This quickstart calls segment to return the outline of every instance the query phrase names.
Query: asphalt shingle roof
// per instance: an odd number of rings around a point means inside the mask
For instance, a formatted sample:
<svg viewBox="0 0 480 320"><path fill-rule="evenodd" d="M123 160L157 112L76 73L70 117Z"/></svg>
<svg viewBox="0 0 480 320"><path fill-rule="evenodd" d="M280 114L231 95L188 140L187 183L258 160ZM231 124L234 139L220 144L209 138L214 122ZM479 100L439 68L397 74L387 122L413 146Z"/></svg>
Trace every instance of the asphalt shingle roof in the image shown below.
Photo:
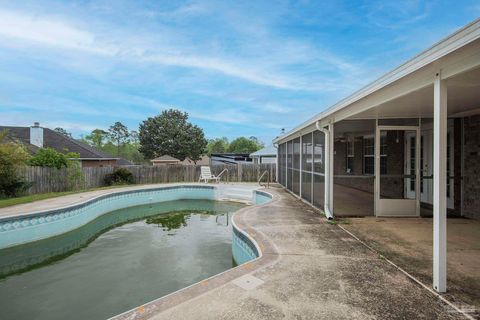
<svg viewBox="0 0 480 320"><path fill-rule="evenodd" d="M43 128L43 132L44 136L43 141L43 146L52 148L60 152L74 152L80 154L80 158L101 159L117 159L119 158L112 155L96 149L82 142L63 135L53 130L47 128ZM30 127L0 126L0 131L7 130L10 137L26 145L28 150L34 153L38 148L35 146L30 144Z"/></svg>

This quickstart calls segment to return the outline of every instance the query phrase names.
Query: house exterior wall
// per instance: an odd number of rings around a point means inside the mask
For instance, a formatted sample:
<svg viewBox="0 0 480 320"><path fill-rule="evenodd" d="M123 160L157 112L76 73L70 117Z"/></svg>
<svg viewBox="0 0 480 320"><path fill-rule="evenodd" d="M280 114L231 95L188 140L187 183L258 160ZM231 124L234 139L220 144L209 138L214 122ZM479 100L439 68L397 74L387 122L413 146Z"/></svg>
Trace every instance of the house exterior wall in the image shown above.
<svg viewBox="0 0 480 320"><path fill-rule="evenodd" d="M254 163L267 164L272 163L276 163L276 156L261 156L253 158L254 159ZM256 163L255 161L256 159Z"/></svg>
<svg viewBox="0 0 480 320"><path fill-rule="evenodd" d="M82 163L82 167L99 167L116 166L117 164L117 160L82 160L81 163Z"/></svg>
<svg viewBox="0 0 480 320"><path fill-rule="evenodd" d="M180 161L151 161L152 165L155 166L160 166L171 165L180 164Z"/></svg>
<svg viewBox="0 0 480 320"><path fill-rule="evenodd" d="M454 208L449 210L449 214L460 215L476 219L480 219L480 115L463 118L457 118L453 120L453 148L454 172L450 179L453 184ZM371 135L370 131L363 134L357 134L353 135L354 143L353 172L347 172L346 138L342 137L336 137L334 145L334 184L360 190L372 194L372 204L374 189L374 176L364 174L364 139L366 135ZM387 131L387 175L403 175L405 163L405 139L403 131ZM293 140L281 145L279 168L280 183L295 193L299 192L292 186L297 183L299 177L292 174L294 170L293 158L297 150L293 148ZM308 188L313 178L313 202L309 194L302 193L301 197L319 207L323 207L323 189L324 177L315 175L309 177L308 173L302 172L302 189ZM390 198L404 198L404 178L385 178L381 178L381 195ZM431 208L430 204L422 202L422 207ZM462 131L464 136L463 157L462 156ZM464 171L462 177L462 158L464 165ZM334 198L339 196L335 192ZM462 206L462 195L463 197L463 209Z"/></svg>
<svg viewBox="0 0 480 320"><path fill-rule="evenodd" d="M480 219L480 115L464 118L464 176L464 205L463 212L464 216L477 219Z"/></svg>
<svg viewBox="0 0 480 320"><path fill-rule="evenodd" d="M462 208L461 210L462 202L461 200L462 196L462 159L462 150L461 146L462 142L462 119L458 118L454 120L454 165L454 177L453 181L454 187L454 209L450 211L459 217L462 213Z"/></svg>
<svg viewBox="0 0 480 320"><path fill-rule="evenodd" d="M364 174L364 136L358 135L354 137L354 150L353 171L347 174L346 161L347 157L346 153L347 147L347 143L341 140L336 140L334 150L334 183L345 186L372 193L374 192L374 180L373 176ZM397 132L389 131L387 134L387 174L401 175L404 171L404 133L400 131L398 134L399 143L396 142L397 136ZM392 198L402 198L404 193L403 178L382 178L381 183L381 195Z"/></svg>

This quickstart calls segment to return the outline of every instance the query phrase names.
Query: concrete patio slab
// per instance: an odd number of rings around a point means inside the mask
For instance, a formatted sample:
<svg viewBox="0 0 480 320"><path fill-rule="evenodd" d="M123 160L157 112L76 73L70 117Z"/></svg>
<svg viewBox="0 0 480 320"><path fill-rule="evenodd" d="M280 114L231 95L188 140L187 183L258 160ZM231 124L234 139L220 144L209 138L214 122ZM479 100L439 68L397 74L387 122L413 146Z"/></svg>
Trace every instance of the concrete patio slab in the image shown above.
<svg viewBox="0 0 480 320"><path fill-rule="evenodd" d="M431 218L379 218L369 217L367 218L348 218L348 224L341 225L346 229L351 232L386 257L427 285L431 285L432 280L433 227ZM466 309L470 305L480 311L480 221L470 219L448 218L447 223L448 276L447 281L448 291L444 296L459 305L463 305Z"/></svg>

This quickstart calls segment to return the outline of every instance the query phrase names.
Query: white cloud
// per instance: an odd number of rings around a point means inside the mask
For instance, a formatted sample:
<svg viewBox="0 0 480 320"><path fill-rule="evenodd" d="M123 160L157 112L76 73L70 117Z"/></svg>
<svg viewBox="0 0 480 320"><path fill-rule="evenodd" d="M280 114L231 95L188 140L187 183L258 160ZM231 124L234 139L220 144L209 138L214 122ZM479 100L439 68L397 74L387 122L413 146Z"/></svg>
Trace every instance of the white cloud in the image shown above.
<svg viewBox="0 0 480 320"><path fill-rule="evenodd" d="M309 89L304 84L293 81L289 77L277 74L271 76L264 70L256 70L252 69L247 66L243 66L236 65L222 59L198 56L180 55L160 55L146 55L142 57L142 61L156 62L164 65L186 67L215 71L223 74L242 79L256 84L269 86L282 89Z"/></svg>
<svg viewBox="0 0 480 320"><path fill-rule="evenodd" d="M379 27L393 29L398 29L415 23L425 19L430 15L430 4L427 2L423 2L414 0L393 2L387 2L382 0L377 2L371 2L367 6L370 12L367 16L369 21L373 24Z"/></svg>
<svg viewBox="0 0 480 320"><path fill-rule="evenodd" d="M86 51L97 54L102 54L113 55L115 51L104 46L102 47L97 46L94 35L88 32L78 29L60 21L44 18L37 16L8 11L0 11L0 35L9 38L32 42L49 46Z"/></svg>
<svg viewBox="0 0 480 320"><path fill-rule="evenodd" d="M267 103L259 106L258 108L264 111L268 112L284 114L293 112L295 110L292 108L288 107L273 103Z"/></svg>
<svg viewBox="0 0 480 320"><path fill-rule="evenodd" d="M77 51L132 63L138 62L197 69L213 72L240 79L254 84L281 89L330 91L338 88L338 84L319 74L315 75L313 82L311 75L305 76L281 69L290 64L305 63L316 53L316 59L343 72L357 71L353 64L327 52L315 52L309 45L294 41L287 41L275 40L249 48L250 52L243 57L236 53L234 57L206 50L202 46L191 39L178 40L174 30L157 35L129 34L115 28L115 32L97 33L77 27L56 17L42 16L18 12L0 10L0 38L4 38L0 45L11 46L12 41L30 45L42 45L48 48L60 50L64 49ZM196 12L202 8L194 6L178 9L182 12ZM275 50L278 46L282 50Z"/></svg>
<svg viewBox="0 0 480 320"><path fill-rule="evenodd" d="M143 11L139 14L149 17L160 17L174 19L179 19L194 16L200 15L207 12L207 8L205 4L195 3L187 3L189 4L182 5L172 10L168 11L161 11L153 10Z"/></svg>
<svg viewBox="0 0 480 320"><path fill-rule="evenodd" d="M95 123L88 122L88 123L77 121L73 122L60 120L40 119L33 115L18 114L13 112L5 113L0 112L1 117L2 121L1 125L6 126L26 126L24 127L32 126L34 122L39 122L42 127L53 129L57 127L61 127L69 131L84 132L90 132L95 129L104 127L100 124L96 125Z"/></svg>

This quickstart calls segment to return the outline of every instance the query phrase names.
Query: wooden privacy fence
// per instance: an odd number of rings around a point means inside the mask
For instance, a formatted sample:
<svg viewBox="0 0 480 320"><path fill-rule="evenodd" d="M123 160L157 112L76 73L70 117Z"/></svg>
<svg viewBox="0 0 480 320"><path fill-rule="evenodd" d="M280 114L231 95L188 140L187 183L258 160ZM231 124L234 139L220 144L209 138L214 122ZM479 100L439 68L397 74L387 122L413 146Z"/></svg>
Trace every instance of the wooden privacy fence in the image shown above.
<svg viewBox="0 0 480 320"><path fill-rule="evenodd" d="M24 167L19 170L25 180L31 184L30 188L27 190L27 194L34 194L75 190L80 190L104 186L104 180L105 176L113 171L114 167L91 167L81 168L82 173L81 177L73 178L67 168L58 169L45 167ZM200 166L188 165L167 165L163 166L129 166L123 167L131 172L134 178L135 184L169 183L180 182L197 182L200 174ZM269 171L271 181L275 181L276 168L275 164L233 164L229 165L214 165L210 166L213 174L217 175L225 169L229 170L222 174L222 181L235 182L257 182L260 176L265 170Z"/></svg>

